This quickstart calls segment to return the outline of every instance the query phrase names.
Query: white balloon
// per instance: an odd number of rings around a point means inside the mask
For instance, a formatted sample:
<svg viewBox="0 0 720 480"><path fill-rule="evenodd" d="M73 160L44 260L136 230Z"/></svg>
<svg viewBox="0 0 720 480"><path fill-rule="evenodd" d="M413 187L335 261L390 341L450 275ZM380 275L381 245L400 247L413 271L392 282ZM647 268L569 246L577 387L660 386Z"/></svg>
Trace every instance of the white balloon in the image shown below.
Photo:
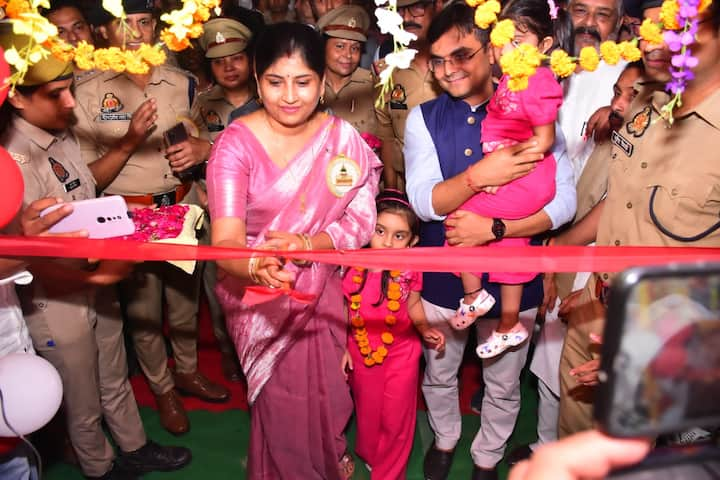
<svg viewBox="0 0 720 480"><path fill-rule="evenodd" d="M2 407L6 418L15 431L23 435L31 433L41 428L52 419L61 404L63 391L61 379L57 371L48 361L34 354L20 353L13 353L0 358L0 388L3 400ZM6 423L4 418L0 414L0 436L11 437L16 436Z"/></svg>

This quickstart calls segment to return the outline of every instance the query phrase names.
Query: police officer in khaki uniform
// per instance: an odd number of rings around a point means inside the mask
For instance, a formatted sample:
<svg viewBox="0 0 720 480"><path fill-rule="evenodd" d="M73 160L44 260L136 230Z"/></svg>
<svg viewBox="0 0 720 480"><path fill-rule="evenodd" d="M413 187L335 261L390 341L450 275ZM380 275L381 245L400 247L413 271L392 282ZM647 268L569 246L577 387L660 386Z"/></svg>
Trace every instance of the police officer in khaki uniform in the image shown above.
<svg viewBox="0 0 720 480"><path fill-rule="evenodd" d="M668 66L656 60L670 57L669 53L659 51L666 47L641 43L647 79L657 83L644 85L620 129L614 137L609 162L608 192L597 226L597 246L677 246L720 247L720 223L718 219L720 200L720 166L711 155L720 149L720 87L715 81L720 73L720 2L715 2L701 16L696 41L689 47L699 54L694 80L689 81L684 93L682 106L674 111L674 122L671 127L661 117L661 109L671 98L663 89L669 78ZM561 395L559 429L561 437L592 426L592 404L585 392L594 381L580 382L569 373L573 369L599 358L589 337L590 333L600 334L604 321L605 309L603 301L613 274L606 272L591 276L586 286L573 301L568 321L568 331L561 359ZM645 10L645 16L657 22L659 11L658 7Z"/></svg>
<svg viewBox="0 0 720 480"><path fill-rule="evenodd" d="M323 104L332 114L350 122L358 131L377 135L376 120L374 110L375 93L374 80L370 71L359 67L360 60L367 37L370 20L366 11L361 7L353 5L344 5L330 11L320 18L317 25L318 29L325 35L326 47L325 91L323 97Z"/></svg>
<svg viewBox="0 0 720 480"><path fill-rule="evenodd" d="M214 18L205 23L203 35L199 40L200 46L205 53L205 57L209 63L213 78L216 84L207 92L199 95L198 100L203 121L201 126L213 141L218 134L235 119L259 109L260 105L257 100L251 74L252 62L246 50L252 37L251 31L239 21L228 18Z"/></svg>
<svg viewBox="0 0 720 480"><path fill-rule="evenodd" d="M25 317L36 351L55 366L63 382L63 400L70 439L83 473L90 478L106 478L129 479L146 472L181 468L190 461L190 451L184 448L160 446L147 440L128 376L122 329L122 319L115 291L110 285L129 273L131 265L126 262L101 261L94 272L85 261L65 260L60 263L50 261L34 269L36 281L20 294L24 298ZM52 197L70 201L95 198L95 184L92 174L81 159L78 143L70 130L75 102L71 89L73 78L73 65L50 56L29 68L22 82L3 106L0 115L1 143L20 166L25 184L24 202L26 206L38 199ZM13 35L10 23L0 25L0 42L5 49L14 44L18 49L29 41L28 37ZM103 420L121 451L117 458L103 431Z"/></svg>
<svg viewBox="0 0 720 480"><path fill-rule="evenodd" d="M408 69L396 69L392 74L393 88L383 100L383 105L375 109L378 125L379 136L383 143L380 155L384 165L383 178L385 188L400 188L404 190L404 164L403 153L405 125L409 112L413 107L437 97L442 91L427 66L430 58L430 47L426 40L427 30L434 16L442 7L442 1L397 0L398 13L403 17L405 30L419 37L409 45L418 51ZM385 62L381 60L374 65L377 76L385 67ZM375 84L379 81L376 77Z"/></svg>
<svg viewBox="0 0 720 480"><path fill-rule="evenodd" d="M143 75L105 71L92 76L76 85L77 104L75 110L78 122L75 128L80 144L83 158L93 174L99 192L123 195L129 203L169 205L182 201L192 184L187 171L207 159L211 142L194 136L167 147L162 134L180 122L186 123L191 131L198 124L194 79L184 71L162 65ZM120 284L139 363L156 397L162 425L171 433L180 434L189 431L189 422L182 403L175 389L212 401L226 401L230 396L226 388L211 382L197 370L197 317L200 279L198 274L189 275L166 262L140 264L130 279ZM123 4L129 28L124 28L109 15L94 15L98 24L96 32L111 46L133 50L154 41L156 22L152 2L148 0L124 0ZM163 312L163 296L167 302L167 315L175 366L175 374L170 373L162 330Z"/></svg>

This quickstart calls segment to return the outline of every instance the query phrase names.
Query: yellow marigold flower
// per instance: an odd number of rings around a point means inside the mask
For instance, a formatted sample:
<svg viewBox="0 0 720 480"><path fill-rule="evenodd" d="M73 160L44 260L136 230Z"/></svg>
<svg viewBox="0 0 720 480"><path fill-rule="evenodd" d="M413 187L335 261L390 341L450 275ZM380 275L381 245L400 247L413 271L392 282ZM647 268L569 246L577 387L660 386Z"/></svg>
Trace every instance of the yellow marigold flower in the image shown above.
<svg viewBox="0 0 720 480"><path fill-rule="evenodd" d="M474 19L475 23L479 28L486 29L492 24L497 21L497 15L501 9L500 3L496 0L488 0L487 2L483 3L476 8Z"/></svg>
<svg viewBox="0 0 720 480"><path fill-rule="evenodd" d="M356 328L360 328L364 326L364 321L361 317L355 316L351 319L351 325Z"/></svg>
<svg viewBox="0 0 720 480"><path fill-rule="evenodd" d="M359 310L360 306L360 303L355 302L351 302L350 307L353 310Z"/></svg>
<svg viewBox="0 0 720 480"><path fill-rule="evenodd" d="M188 32L188 37L191 38L196 38L200 37L203 33L204 29L202 23L194 23L189 27Z"/></svg>
<svg viewBox="0 0 720 480"><path fill-rule="evenodd" d="M639 31L639 36L644 40L651 44L663 44L663 39L662 32L659 26L650 19L646 18L641 25Z"/></svg>
<svg viewBox="0 0 720 480"><path fill-rule="evenodd" d="M375 361L370 357L368 356L364 358L364 362L365 366L370 367L374 366L375 365ZM368 355L370 352L363 353L362 350L361 349L361 353L364 355Z"/></svg>
<svg viewBox="0 0 720 480"><path fill-rule="evenodd" d="M484 3L485 0L466 0L467 5L473 8L474 8L478 6L483 3Z"/></svg>
<svg viewBox="0 0 720 480"><path fill-rule="evenodd" d="M31 12L31 7L29 3L25 0L8 0L7 4L5 8L5 14L10 18L18 18L21 13Z"/></svg>
<svg viewBox="0 0 720 480"><path fill-rule="evenodd" d="M640 60L641 56L641 52L635 43L636 42L623 41L619 45L621 52L621 56L625 61L632 62Z"/></svg>
<svg viewBox="0 0 720 480"><path fill-rule="evenodd" d="M386 325L391 326L395 325L397 320L395 316L390 314L385 317L385 321Z"/></svg>
<svg viewBox="0 0 720 480"><path fill-rule="evenodd" d="M380 345L377 349L376 351L379 355L383 357L383 358L387 356L388 352L387 348L386 348L382 345Z"/></svg>
<svg viewBox="0 0 720 480"><path fill-rule="evenodd" d="M142 57L144 61L153 66L156 66L164 63L166 59L166 54L164 50L158 45L153 46L146 44L142 44L137 51L138 55Z"/></svg>
<svg viewBox="0 0 720 480"><path fill-rule="evenodd" d="M383 362L384 357L377 352L374 352L372 355L372 359L374 360L376 364L382 364Z"/></svg>
<svg viewBox="0 0 720 480"><path fill-rule="evenodd" d="M672 30L676 30L680 28L677 19L680 8L679 4L677 0L665 0L662 5L659 17L664 29ZM709 5L712 2L708 2ZM698 11L702 11L699 8Z"/></svg>
<svg viewBox="0 0 720 480"><path fill-rule="evenodd" d="M96 67L93 59L94 51L94 46L89 44L85 41L81 41L75 49L75 55L74 60L77 67L83 70L90 70Z"/></svg>
<svg viewBox="0 0 720 480"><path fill-rule="evenodd" d="M108 48L95 50L93 58L95 63L95 67L100 70L113 70L119 72L123 72L126 66L125 61L125 57L123 51L116 47L112 47Z"/></svg>
<svg viewBox="0 0 720 480"><path fill-rule="evenodd" d="M698 12L701 13L705 11L712 3L713 0L700 0L700 3L698 7Z"/></svg>
<svg viewBox="0 0 720 480"><path fill-rule="evenodd" d="M556 49L551 53L550 60L550 65L551 69L555 75L561 78L567 77L575 71L576 65L572 58L564 50Z"/></svg>
<svg viewBox="0 0 720 480"><path fill-rule="evenodd" d="M493 29L490 35L491 44L497 47L502 47L508 43L514 38L515 32L515 28L512 20L505 19L498 22Z"/></svg>
<svg viewBox="0 0 720 480"><path fill-rule="evenodd" d="M179 39L167 28L162 30L160 37L161 41L172 51L181 51L190 46L190 41L186 38Z"/></svg>
<svg viewBox="0 0 720 480"><path fill-rule="evenodd" d="M600 44L600 54L605 63L611 65L615 65L620 61L621 52L619 46L613 41L607 41Z"/></svg>
<svg viewBox="0 0 720 480"><path fill-rule="evenodd" d="M395 312L399 310L400 306L399 302L396 300L391 300L387 302L387 307L391 312Z"/></svg>
<svg viewBox="0 0 720 480"><path fill-rule="evenodd" d="M389 345L393 343L394 341L394 336L389 332L383 332L381 335L381 339L384 344Z"/></svg>
<svg viewBox="0 0 720 480"><path fill-rule="evenodd" d="M509 78L508 83L508 88L512 91L516 92L525 90L528 87L529 77L525 76L514 78Z"/></svg>
<svg viewBox="0 0 720 480"><path fill-rule="evenodd" d="M142 58L133 51L126 51L125 54L125 59L124 57L127 72L133 74L145 74L149 72L150 66L142 60Z"/></svg>
<svg viewBox="0 0 720 480"><path fill-rule="evenodd" d="M587 46L582 48L579 58L579 63L581 67L585 70L590 71L594 71L597 69L599 62L599 56L595 48L591 46Z"/></svg>
<svg viewBox="0 0 720 480"><path fill-rule="evenodd" d="M49 42L50 44L45 46L50 49L53 56L57 58L62 61L68 62L73 60L74 56L74 51L72 47L64 43L54 42Z"/></svg>

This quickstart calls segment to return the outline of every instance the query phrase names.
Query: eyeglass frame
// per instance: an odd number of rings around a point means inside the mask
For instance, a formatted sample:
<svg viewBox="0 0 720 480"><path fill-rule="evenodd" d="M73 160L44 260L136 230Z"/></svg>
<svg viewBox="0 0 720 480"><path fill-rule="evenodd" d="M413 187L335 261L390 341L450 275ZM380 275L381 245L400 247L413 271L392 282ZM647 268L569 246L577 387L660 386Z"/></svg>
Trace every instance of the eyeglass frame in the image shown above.
<svg viewBox="0 0 720 480"><path fill-rule="evenodd" d="M447 62L454 66L460 67L464 65L474 58L479 52L486 49L486 46L480 46L477 50L469 54L465 53L468 49L450 54L449 56L443 57L434 57L428 60L428 69L435 74L435 71L441 67L444 67ZM439 62L443 62L434 67L433 62Z"/></svg>
<svg viewBox="0 0 720 480"><path fill-rule="evenodd" d="M404 16L404 11L409 12L411 16L415 18L420 17L425 15L427 8L431 5L432 1L422 0L412 4L404 6L400 6L396 7L396 11L400 16Z"/></svg>

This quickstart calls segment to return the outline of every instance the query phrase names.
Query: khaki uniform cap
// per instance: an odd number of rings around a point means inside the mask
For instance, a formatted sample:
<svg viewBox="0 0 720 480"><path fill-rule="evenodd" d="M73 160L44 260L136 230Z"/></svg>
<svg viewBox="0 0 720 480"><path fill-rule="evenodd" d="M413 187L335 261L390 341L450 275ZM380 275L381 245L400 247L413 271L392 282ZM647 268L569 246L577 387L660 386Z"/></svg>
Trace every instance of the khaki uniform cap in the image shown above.
<svg viewBox="0 0 720 480"><path fill-rule="evenodd" d="M325 34L332 37L358 41L363 42L367 42L367 32L369 27L370 21L368 14L363 8L355 5L345 5L334 9L322 16L318 21L317 26L320 31Z"/></svg>
<svg viewBox="0 0 720 480"><path fill-rule="evenodd" d="M252 36L252 32L243 24L235 20L227 18L215 18L205 23L204 28L204 32L199 41L201 47L205 52L205 58L220 58L239 53L244 51Z"/></svg>
<svg viewBox="0 0 720 480"><path fill-rule="evenodd" d="M48 57L41 60L29 68L20 84L24 86L33 86L42 85L63 77L71 75L73 71L73 66L72 62L63 61L52 55L48 55ZM11 23L4 23L0 25L0 45L6 50L13 47L19 51L29 43L30 37L23 35L13 34Z"/></svg>
<svg viewBox="0 0 720 480"><path fill-rule="evenodd" d="M421 3L425 1L426 0L397 0L397 7L405 7L419 3Z"/></svg>

